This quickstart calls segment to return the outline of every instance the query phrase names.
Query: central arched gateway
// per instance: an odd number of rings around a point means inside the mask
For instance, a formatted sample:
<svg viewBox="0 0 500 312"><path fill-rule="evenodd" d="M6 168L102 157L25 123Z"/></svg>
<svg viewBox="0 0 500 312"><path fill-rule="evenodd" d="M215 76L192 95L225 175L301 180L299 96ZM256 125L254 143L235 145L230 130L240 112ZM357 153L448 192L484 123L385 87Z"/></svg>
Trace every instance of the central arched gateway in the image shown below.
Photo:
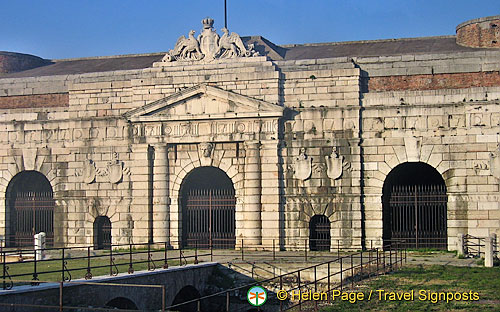
<svg viewBox="0 0 500 312"><path fill-rule="evenodd" d="M181 186L182 224L182 245L186 247L207 247L211 246L221 248L234 248L235 244L235 207L236 203L235 190L232 182L225 172L218 168L214 167L199 167L191 171L184 180Z"/></svg>
<svg viewBox="0 0 500 312"><path fill-rule="evenodd" d="M34 234L45 232L48 246L52 244L54 239L54 209L55 203L53 197L53 192L51 184L43 174L37 171L22 171L14 176L7 186L6 195L6 206L7 210L6 219L6 237L7 246L33 246Z"/></svg>
<svg viewBox="0 0 500 312"><path fill-rule="evenodd" d="M388 245L397 241L405 241L405 246L413 248L432 248L447 249L447 199L445 182L437 170L428 164L420 162L412 162L398 165L391 171L384 182L382 199L383 205L383 231L384 245Z"/></svg>

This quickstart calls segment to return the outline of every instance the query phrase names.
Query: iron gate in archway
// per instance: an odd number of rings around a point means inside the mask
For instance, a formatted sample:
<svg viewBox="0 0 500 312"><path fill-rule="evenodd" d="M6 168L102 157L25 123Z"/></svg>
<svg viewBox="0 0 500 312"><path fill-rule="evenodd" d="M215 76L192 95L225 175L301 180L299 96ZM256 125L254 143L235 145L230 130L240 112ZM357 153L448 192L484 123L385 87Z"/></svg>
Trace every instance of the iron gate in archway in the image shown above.
<svg viewBox="0 0 500 312"><path fill-rule="evenodd" d="M98 216L94 222L94 249L110 249L112 241L111 232L112 227L111 222L109 218L105 216Z"/></svg>
<svg viewBox="0 0 500 312"><path fill-rule="evenodd" d="M329 219L324 215L316 215L311 218L309 225L310 234L309 237L309 247L311 251L330 251L331 238L330 229L331 227Z"/></svg>
<svg viewBox="0 0 500 312"><path fill-rule="evenodd" d="M184 242L184 246L189 247L207 247L212 246L216 248L235 248L235 210L236 200L234 190L228 189L191 189L187 194L186 203L183 216Z"/></svg>
<svg viewBox="0 0 500 312"><path fill-rule="evenodd" d="M34 235L41 232L45 232L47 244L50 245L53 243L54 235L54 207L55 203L53 197L52 192L25 192L17 191L10 200L12 209L10 211L11 225L13 229L13 234L11 237L11 246L33 246L34 239Z"/></svg>
<svg viewBox="0 0 500 312"><path fill-rule="evenodd" d="M391 226L391 239L405 241L405 247L416 248L433 248L446 249L447 243L447 198L445 185L393 185L389 199L389 203Z"/></svg>

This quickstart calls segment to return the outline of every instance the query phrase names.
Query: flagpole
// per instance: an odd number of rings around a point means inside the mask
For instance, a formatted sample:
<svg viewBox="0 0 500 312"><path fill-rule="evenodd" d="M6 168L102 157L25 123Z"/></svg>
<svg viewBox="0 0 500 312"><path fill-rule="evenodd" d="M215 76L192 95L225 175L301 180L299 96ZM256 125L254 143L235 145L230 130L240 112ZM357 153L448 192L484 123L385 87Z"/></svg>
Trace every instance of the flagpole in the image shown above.
<svg viewBox="0 0 500 312"><path fill-rule="evenodd" d="M224 0L224 18L225 16L224 22L224 26L227 30L227 0Z"/></svg>

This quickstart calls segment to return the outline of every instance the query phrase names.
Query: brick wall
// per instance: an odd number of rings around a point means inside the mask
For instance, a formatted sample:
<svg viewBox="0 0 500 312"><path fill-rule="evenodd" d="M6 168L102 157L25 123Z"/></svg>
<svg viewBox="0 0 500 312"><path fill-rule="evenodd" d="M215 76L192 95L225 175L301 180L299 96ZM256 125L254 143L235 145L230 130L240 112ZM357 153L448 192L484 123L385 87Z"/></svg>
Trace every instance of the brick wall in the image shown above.
<svg viewBox="0 0 500 312"><path fill-rule="evenodd" d="M68 93L58 93L56 94L50 94L30 95L14 96L0 97L0 109L17 108L29 108L52 107L65 107L69 106L69 97Z"/></svg>
<svg viewBox="0 0 500 312"><path fill-rule="evenodd" d="M456 30L457 34L457 42L458 44L470 47L489 47L500 48L500 16L492 16L468 21L459 25Z"/></svg>
<svg viewBox="0 0 500 312"><path fill-rule="evenodd" d="M491 72L463 73L426 75L412 75L396 76L374 77L368 79L368 92L372 91L392 91L415 90L458 89L476 87L485 87L500 86L500 71L495 71Z"/></svg>

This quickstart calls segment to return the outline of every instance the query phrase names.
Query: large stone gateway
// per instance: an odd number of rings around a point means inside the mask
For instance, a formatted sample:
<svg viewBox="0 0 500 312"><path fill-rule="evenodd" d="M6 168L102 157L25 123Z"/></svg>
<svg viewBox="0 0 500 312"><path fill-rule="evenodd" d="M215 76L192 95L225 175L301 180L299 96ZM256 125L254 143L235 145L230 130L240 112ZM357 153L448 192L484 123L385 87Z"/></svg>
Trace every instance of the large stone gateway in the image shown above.
<svg viewBox="0 0 500 312"><path fill-rule="evenodd" d="M0 149L0 231L6 245L19 246L36 232L46 231L55 245L90 245L104 249L111 243L168 242L172 247L202 245L237 248L242 244L259 248L308 248L318 250L346 247L378 246L403 238L412 246L455 249L458 233L484 237L500 232L499 187L500 171L500 56L498 32L499 15L465 22L457 27L457 36L337 43L277 46L261 36L242 37L225 29L218 35L212 19L204 19L199 37L194 30L181 37L168 53L63 60L47 60L16 53L0 52L0 142L5 148Z"/></svg>

